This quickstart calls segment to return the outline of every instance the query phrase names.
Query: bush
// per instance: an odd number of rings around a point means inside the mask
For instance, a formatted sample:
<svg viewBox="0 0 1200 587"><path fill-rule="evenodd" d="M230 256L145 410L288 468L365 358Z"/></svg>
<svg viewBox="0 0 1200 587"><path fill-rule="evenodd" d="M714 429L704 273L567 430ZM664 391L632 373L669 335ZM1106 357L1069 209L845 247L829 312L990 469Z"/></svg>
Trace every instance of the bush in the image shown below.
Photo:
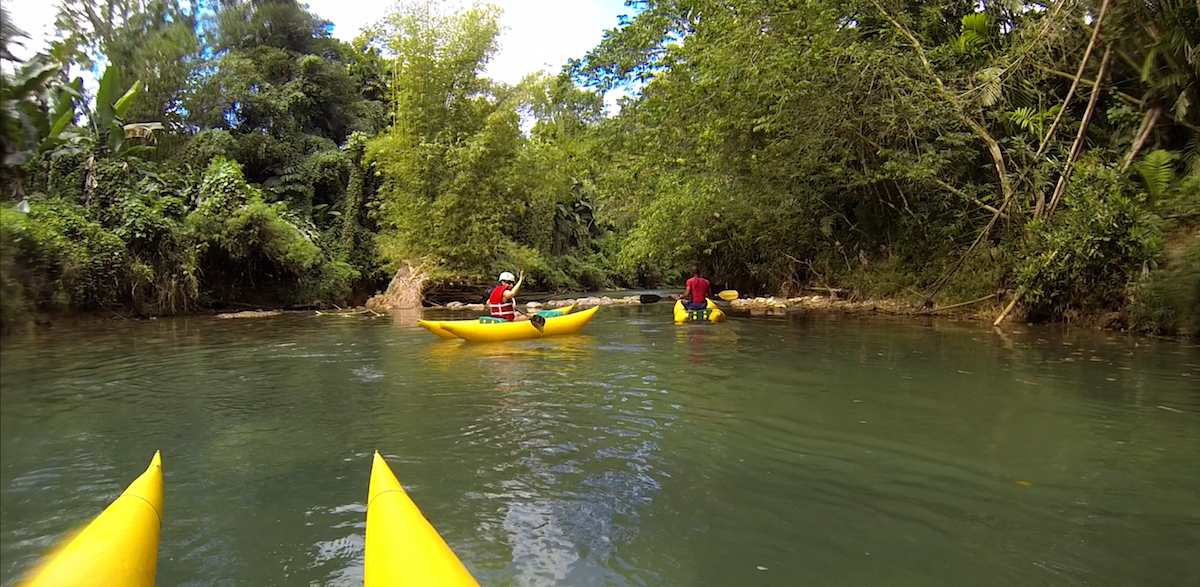
<svg viewBox="0 0 1200 587"><path fill-rule="evenodd" d="M6 207L0 210L0 241L5 321L10 321L20 311L58 311L98 309L111 306L118 302L121 283L126 272L127 254L124 242L116 235L107 231L97 222L89 218L83 208L73 204L56 200L40 200L34 202L28 215Z"/></svg>
<svg viewBox="0 0 1200 587"><path fill-rule="evenodd" d="M1158 333L1173 333L1200 336L1200 232L1194 228L1185 228L1179 232L1161 261L1158 268L1150 273L1147 279L1136 287L1132 309L1136 327Z"/></svg>
<svg viewBox="0 0 1200 587"><path fill-rule="evenodd" d="M1070 182L1065 201L1065 210L1049 222L1038 220L1029 224L1031 236L1017 267L1017 283L1025 290L1025 301L1033 313L1059 319L1075 308L1091 311L1118 310L1125 305L1127 287L1162 247L1158 218L1144 211L1145 195L1132 190L1128 182L1109 167L1081 165Z"/></svg>

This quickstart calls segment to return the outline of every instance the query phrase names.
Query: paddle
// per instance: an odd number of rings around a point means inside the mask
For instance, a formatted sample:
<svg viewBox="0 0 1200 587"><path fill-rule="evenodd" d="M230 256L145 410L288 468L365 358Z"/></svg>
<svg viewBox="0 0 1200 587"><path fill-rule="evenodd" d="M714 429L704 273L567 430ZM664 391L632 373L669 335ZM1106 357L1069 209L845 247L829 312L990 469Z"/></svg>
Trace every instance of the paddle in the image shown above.
<svg viewBox="0 0 1200 587"><path fill-rule="evenodd" d="M649 304L656 303L662 300L662 296L654 294L643 294L638 297L641 304ZM739 293L735 290L725 290L718 293L717 297L725 301L731 301L736 299L739 297Z"/></svg>
<svg viewBox="0 0 1200 587"><path fill-rule="evenodd" d="M546 318L539 314L534 314L529 318L531 323L540 333L544 333L545 326L546 322Z"/></svg>

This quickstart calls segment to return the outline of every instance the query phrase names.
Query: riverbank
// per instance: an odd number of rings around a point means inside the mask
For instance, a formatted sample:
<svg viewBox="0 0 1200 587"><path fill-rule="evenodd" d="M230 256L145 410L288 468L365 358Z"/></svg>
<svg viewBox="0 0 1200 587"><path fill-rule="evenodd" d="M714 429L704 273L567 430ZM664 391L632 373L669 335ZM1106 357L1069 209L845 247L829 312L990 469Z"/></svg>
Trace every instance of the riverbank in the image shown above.
<svg viewBox="0 0 1200 587"><path fill-rule="evenodd" d="M859 299L846 290L833 290L828 295L743 297L727 302L718 302L723 308L754 317L795 315L795 314L932 318L975 322L990 326L1004 310L1011 298L994 295L939 307L926 307L917 302L895 298ZM158 316L131 315L110 311L106 313L67 315L37 314L23 324L6 328L4 334L36 330L100 326L116 322L155 320ZM290 310L266 307L244 311L213 310L182 314L182 316L211 317L219 319L263 319L283 315L306 314L352 316L360 315L381 316L394 310L369 305L315 310ZM601 306L627 306L644 305L642 295L614 296L605 295L530 302L517 306L528 311L561 308L574 305L579 309ZM1121 332L1133 331L1149 335L1165 335L1127 326L1127 315L1121 312L1106 312L1091 315L1079 314L1063 324L1088 329ZM422 308L468 313L482 313L486 311L486 304L455 301ZM1029 323L1027 311L1018 305L1006 316L1002 326ZM648 305L675 303L669 295L659 295L660 300ZM1195 338L1194 333L1164 334L1168 337Z"/></svg>

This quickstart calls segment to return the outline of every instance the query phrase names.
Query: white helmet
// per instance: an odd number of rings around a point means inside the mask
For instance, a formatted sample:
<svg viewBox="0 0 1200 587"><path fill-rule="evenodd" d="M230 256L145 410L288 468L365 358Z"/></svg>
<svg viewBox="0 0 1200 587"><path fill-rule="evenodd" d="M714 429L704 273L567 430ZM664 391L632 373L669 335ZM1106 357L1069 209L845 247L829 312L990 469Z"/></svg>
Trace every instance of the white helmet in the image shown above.
<svg viewBox="0 0 1200 587"><path fill-rule="evenodd" d="M516 280L515 276L510 272L505 271L501 273L498 280L502 282L507 281L515 282Z"/></svg>

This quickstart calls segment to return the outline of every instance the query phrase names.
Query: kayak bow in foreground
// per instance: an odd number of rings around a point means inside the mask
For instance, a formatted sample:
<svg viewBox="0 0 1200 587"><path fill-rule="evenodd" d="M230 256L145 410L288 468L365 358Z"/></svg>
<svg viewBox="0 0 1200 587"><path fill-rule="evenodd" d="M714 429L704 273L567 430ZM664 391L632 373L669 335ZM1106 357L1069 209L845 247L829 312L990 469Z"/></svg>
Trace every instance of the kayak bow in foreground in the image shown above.
<svg viewBox="0 0 1200 587"><path fill-rule="evenodd" d="M379 453L375 451L371 475L367 511L364 587L479 587L469 572L409 497Z"/></svg>
<svg viewBox="0 0 1200 587"><path fill-rule="evenodd" d="M86 527L30 576L23 587L154 587L163 507L163 484L160 453L156 452L147 470L129 485L123 493Z"/></svg>

